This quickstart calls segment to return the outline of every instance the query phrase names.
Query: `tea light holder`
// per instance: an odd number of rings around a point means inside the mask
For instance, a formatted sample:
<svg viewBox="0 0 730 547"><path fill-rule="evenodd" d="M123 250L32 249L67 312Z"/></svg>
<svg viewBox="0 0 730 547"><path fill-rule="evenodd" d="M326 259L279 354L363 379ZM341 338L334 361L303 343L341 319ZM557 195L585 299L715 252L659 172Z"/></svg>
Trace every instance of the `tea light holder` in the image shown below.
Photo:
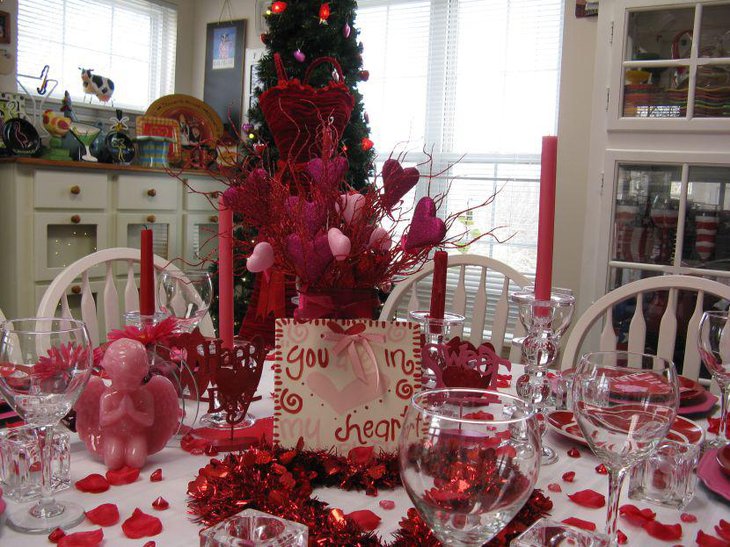
<svg viewBox="0 0 730 547"><path fill-rule="evenodd" d="M232 545L264 547L306 547L308 543L308 529L305 525L280 518L267 513L252 509L247 509L200 532L200 547L227 547Z"/></svg>

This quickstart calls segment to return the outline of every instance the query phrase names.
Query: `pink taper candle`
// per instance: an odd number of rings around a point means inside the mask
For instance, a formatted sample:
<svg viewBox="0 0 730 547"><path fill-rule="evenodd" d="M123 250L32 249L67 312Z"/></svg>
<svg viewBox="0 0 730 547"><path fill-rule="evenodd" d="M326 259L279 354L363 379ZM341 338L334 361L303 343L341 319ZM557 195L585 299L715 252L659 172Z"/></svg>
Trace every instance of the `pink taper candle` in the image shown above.
<svg viewBox="0 0 730 547"><path fill-rule="evenodd" d="M155 312L154 283L153 241L153 231L148 229L142 229L140 236L140 288L139 303L141 316L152 316Z"/></svg>
<svg viewBox="0 0 730 547"><path fill-rule="evenodd" d="M556 182L557 150L558 140L556 136L544 136L542 142L539 209L537 254L537 265L535 283L535 299L540 300L549 300L551 292L554 233Z"/></svg>
<svg viewBox="0 0 730 547"><path fill-rule="evenodd" d="M219 286L219 336L222 340L223 347L233 349L234 328L233 309L233 262L232 249L233 239L232 235L233 227L233 210L225 207L222 196L219 200L219 245L218 264Z"/></svg>

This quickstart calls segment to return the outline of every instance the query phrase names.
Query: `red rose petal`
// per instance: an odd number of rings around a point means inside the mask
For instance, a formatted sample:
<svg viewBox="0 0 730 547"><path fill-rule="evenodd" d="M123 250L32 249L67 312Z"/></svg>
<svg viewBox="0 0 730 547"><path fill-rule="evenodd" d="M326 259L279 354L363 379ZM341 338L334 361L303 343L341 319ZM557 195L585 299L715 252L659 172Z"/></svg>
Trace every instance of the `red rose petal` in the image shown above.
<svg viewBox="0 0 730 547"><path fill-rule="evenodd" d="M730 522L726 521L723 519L722 518L719 522L719 525L722 529L730 531Z"/></svg>
<svg viewBox="0 0 730 547"><path fill-rule="evenodd" d="M721 520L719 525L715 525L714 529L718 536L719 536L724 540L730 542L730 527L723 527L722 523L725 522Z"/></svg>
<svg viewBox="0 0 730 547"><path fill-rule="evenodd" d="M150 481L154 482L158 482L163 480L163 476L162 469L158 467L150 476Z"/></svg>
<svg viewBox="0 0 730 547"><path fill-rule="evenodd" d="M49 541L52 543L56 544L62 537L66 535L64 530L60 528L55 528L48 536Z"/></svg>
<svg viewBox="0 0 730 547"><path fill-rule="evenodd" d="M165 510L170 507L169 506L169 502L166 500L161 496L160 496L152 503L152 507L157 510Z"/></svg>
<svg viewBox="0 0 730 547"><path fill-rule="evenodd" d="M697 522L697 518L695 515L688 513L682 513L680 517L680 521L687 523L692 523Z"/></svg>
<svg viewBox="0 0 730 547"><path fill-rule="evenodd" d="M604 475L608 474L608 471L604 464L599 464L595 469L595 471L599 474Z"/></svg>
<svg viewBox="0 0 730 547"><path fill-rule="evenodd" d="M656 515L651 509L646 508L640 510L637 506L630 504L625 504L619 508L619 512L620 516L635 526L642 527L648 522L654 519Z"/></svg>
<svg viewBox="0 0 730 547"><path fill-rule="evenodd" d="M390 510L394 509L396 505L394 501L390 500L380 500L379 505L382 509L386 510Z"/></svg>
<svg viewBox="0 0 730 547"><path fill-rule="evenodd" d="M627 543L628 542L628 538L620 529L618 530L617 531L617 540L619 545L623 545Z"/></svg>
<svg viewBox="0 0 730 547"><path fill-rule="evenodd" d="M573 482L575 477L575 472L571 471L572 472L567 472L562 475L562 479L566 482Z"/></svg>
<svg viewBox="0 0 730 547"><path fill-rule="evenodd" d="M570 449L569 449L567 453L569 457L576 458L580 458L581 454L579 450L575 447L574 447Z"/></svg>
<svg viewBox="0 0 730 547"><path fill-rule="evenodd" d="M379 525L381 518L370 510L358 510L345 515L348 518L352 519L362 531L369 532L375 530Z"/></svg>
<svg viewBox="0 0 730 547"><path fill-rule="evenodd" d="M575 517L571 517L563 520L561 522L575 527L590 531L596 531L596 525L592 522L581 519Z"/></svg>
<svg viewBox="0 0 730 547"><path fill-rule="evenodd" d="M162 532L162 524L159 518L143 513L139 508L135 508L133 513L122 525L122 529L125 535L131 539L137 539L148 536L154 536Z"/></svg>
<svg viewBox="0 0 730 547"><path fill-rule="evenodd" d="M682 536L682 528L680 524L666 525L654 520L648 520L643 526L644 530L651 536L658 540L669 541L680 539Z"/></svg>
<svg viewBox="0 0 730 547"><path fill-rule="evenodd" d="M698 532L695 540L698 545L702 547L730 547L730 541L724 541L720 539L710 535L700 530Z"/></svg>
<svg viewBox="0 0 730 547"><path fill-rule="evenodd" d="M106 503L86 512L86 516L93 524L104 527L114 525L119 522L120 517L117 505L109 503Z"/></svg>
<svg viewBox="0 0 730 547"><path fill-rule="evenodd" d="M586 489L568 496L573 502L584 507L593 508L600 508L605 506L605 496L591 489Z"/></svg>
<svg viewBox="0 0 730 547"><path fill-rule="evenodd" d="M60 547L94 547L100 544L104 538L103 529L96 529L98 530L83 532L76 532L71 534L65 535L59 540L58 545Z"/></svg>
<svg viewBox="0 0 730 547"><path fill-rule="evenodd" d="M547 487L549 491L556 493L562 492L562 489L560 485L556 483L550 483Z"/></svg>
<svg viewBox="0 0 730 547"><path fill-rule="evenodd" d="M78 490L88 493L99 493L107 491L110 487L106 478L99 474L91 474L86 477L78 481L76 481L75 486Z"/></svg>
<svg viewBox="0 0 730 547"><path fill-rule="evenodd" d="M108 470L106 473L106 478L109 484L117 486L134 483L139 476L140 469L125 466L116 470Z"/></svg>

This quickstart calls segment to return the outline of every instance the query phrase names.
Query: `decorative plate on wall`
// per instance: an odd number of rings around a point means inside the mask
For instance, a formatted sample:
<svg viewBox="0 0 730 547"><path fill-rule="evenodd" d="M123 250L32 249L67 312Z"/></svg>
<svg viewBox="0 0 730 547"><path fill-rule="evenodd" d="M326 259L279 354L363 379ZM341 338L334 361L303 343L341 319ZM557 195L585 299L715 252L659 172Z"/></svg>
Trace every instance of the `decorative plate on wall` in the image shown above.
<svg viewBox="0 0 730 547"><path fill-rule="evenodd" d="M207 144L214 146L223 133L223 124L217 113L208 105L195 97L183 94L175 94L162 97L153 102L146 111L145 116L155 116L172 119L178 122L180 129L180 142L182 146L194 145L198 143Z"/></svg>
<svg viewBox="0 0 730 547"><path fill-rule="evenodd" d="M2 140L9 151L14 154L22 156L30 156L34 154L39 150L41 143L39 135L34 126L27 120L20 118L13 118L5 121L2 131Z"/></svg>

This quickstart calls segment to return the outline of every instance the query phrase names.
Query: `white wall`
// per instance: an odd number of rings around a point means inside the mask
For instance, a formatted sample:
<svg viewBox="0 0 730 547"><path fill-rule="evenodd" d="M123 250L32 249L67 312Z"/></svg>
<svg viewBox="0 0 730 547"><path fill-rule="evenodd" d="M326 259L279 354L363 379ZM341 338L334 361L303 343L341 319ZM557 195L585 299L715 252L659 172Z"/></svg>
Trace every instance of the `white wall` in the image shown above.
<svg viewBox="0 0 730 547"><path fill-rule="evenodd" d="M558 153L555 241L553 267L554 285L573 289L578 300L577 309L581 309L580 289L581 271L581 254L585 224L585 210L588 175L594 72L596 41L597 18L574 18L575 0L565 0L565 9L561 71L558 134L559 140Z"/></svg>

